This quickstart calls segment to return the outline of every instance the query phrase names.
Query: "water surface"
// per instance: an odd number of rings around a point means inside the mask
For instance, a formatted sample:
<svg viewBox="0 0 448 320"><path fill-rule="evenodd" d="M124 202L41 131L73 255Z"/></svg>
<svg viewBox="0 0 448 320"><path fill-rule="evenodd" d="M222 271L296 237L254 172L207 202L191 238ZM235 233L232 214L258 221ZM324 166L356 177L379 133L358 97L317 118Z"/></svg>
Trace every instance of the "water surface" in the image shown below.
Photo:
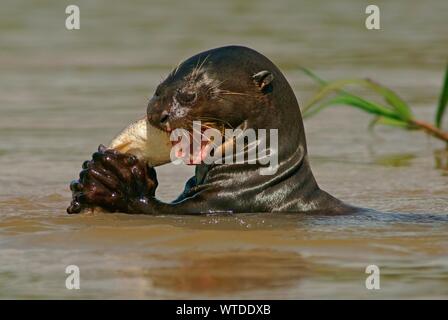
<svg viewBox="0 0 448 320"><path fill-rule="evenodd" d="M379 127L371 134L366 130L370 117L346 108L329 110L305 122L312 168L322 188L348 203L385 212L343 217L261 214L253 215L185 217L109 215L66 215L65 209L70 199L68 184L79 172L81 163L102 143L106 143L122 128L145 112L145 105L160 80L181 60L208 48L229 44L243 44L261 51L279 65L292 85L302 105L316 88L298 69L299 65L311 68L326 78L349 77L370 77L394 88L411 104L419 118L431 121L448 52L446 25L447 2L443 0L409 4L405 1L380 1L382 31L367 31L364 26L366 2L342 1L318 4L314 1L231 1L211 2L137 1L131 3L116 1L78 1L81 11L81 30L70 32L64 29L66 3L58 1L6 1L0 13L0 278L0 298L448 298L448 271L447 172L434 153L444 146L420 133ZM158 169L160 199L169 200L175 198L192 172L190 167L164 166ZM373 292L365 288L365 267L371 263L381 269L381 289ZM65 285L65 267L71 264L79 265L81 272L81 290L66 290Z"/></svg>

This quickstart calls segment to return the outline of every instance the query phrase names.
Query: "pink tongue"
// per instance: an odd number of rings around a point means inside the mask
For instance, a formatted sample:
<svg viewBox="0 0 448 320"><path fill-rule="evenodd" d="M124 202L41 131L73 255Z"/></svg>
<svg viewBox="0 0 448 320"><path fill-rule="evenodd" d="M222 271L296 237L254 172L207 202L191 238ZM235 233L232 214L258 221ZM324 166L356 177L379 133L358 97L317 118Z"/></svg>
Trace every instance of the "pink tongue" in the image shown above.
<svg viewBox="0 0 448 320"><path fill-rule="evenodd" d="M208 154L209 149L208 142L206 141L201 141L201 145L196 148L193 152L194 153L190 153L190 156L186 162L187 165L195 165L200 164L204 161ZM185 150L179 149L176 152L176 157L179 158L185 159L186 155L186 154Z"/></svg>

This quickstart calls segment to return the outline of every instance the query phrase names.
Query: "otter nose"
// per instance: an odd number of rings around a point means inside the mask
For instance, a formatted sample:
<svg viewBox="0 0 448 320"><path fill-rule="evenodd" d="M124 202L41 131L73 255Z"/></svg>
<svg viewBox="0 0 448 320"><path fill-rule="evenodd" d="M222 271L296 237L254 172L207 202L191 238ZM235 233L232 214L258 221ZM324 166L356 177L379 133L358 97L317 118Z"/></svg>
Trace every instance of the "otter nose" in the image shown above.
<svg viewBox="0 0 448 320"><path fill-rule="evenodd" d="M149 122L153 125L163 127L161 126L165 126L168 124L169 116L169 112L164 110L165 111L155 113L153 112L147 114L147 118Z"/></svg>
<svg viewBox="0 0 448 320"><path fill-rule="evenodd" d="M160 103L157 98L153 97L149 102L147 106L147 118L148 120L151 124L156 126L163 125L169 120L169 112L165 110L163 110L163 106Z"/></svg>
<svg viewBox="0 0 448 320"><path fill-rule="evenodd" d="M169 113L165 110L160 114L160 118L159 121L161 125L167 124L165 123L168 121L169 117Z"/></svg>

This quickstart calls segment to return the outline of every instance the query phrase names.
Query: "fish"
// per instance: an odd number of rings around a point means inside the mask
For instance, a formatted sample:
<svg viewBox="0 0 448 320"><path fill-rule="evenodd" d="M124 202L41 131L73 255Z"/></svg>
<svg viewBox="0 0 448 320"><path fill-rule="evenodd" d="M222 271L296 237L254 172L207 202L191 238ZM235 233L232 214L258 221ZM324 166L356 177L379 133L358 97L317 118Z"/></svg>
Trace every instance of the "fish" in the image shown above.
<svg viewBox="0 0 448 320"><path fill-rule="evenodd" d="M169 133L153 126L148 122L146 117L145 117L133 122L124 129L109 143L108 148L114 149L122 153L129 153L134 155L138 158L147 162L151 166L156 167L171 162L170 155L172 145Z"/></svg>

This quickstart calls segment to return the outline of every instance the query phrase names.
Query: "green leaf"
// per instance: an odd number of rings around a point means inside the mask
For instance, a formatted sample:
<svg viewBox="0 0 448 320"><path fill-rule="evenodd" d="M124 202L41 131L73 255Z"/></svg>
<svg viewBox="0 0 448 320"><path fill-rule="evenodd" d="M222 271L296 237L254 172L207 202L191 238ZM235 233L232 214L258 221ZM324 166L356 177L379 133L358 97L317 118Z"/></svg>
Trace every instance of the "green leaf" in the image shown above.
<svg viewBox="0 0 448 320"><path fill-rule="evenodd" d="M306 112L308 108L309 108L319 101L323 100L325 98L330 94L334 92L338 92L342 94L350 94L347 92L342 90L342 88L349 84L358 83L359 81L360 80L345 79L343 80L339 80L328 82L325 83L321 88L306 104L303 109L303 112Z"/></svg>
<svg viewBox="0 0 448 320"><path fill-rule="evenodd" d="M325 108L332 105L349 105L375 115L381 116L392 119L401 120L400 116L393 111L387 108L376 103L371 102L357 96L348 93L346 94L341 94L318 105L318 104L311 105L308 109L303 112L303 117L305 118L313 115Z"/></svg>
<svg viewBox="0 0 448 320"><path fill-rule="evenodd" d="M408 129L412 129L407 122L400 120L379 116L372 120L369 124L369 129L374 129L372 128L378 124L380 124L390 126L403 128Z"/></svg>
<svg viewBox="0 0 448 320"><path fill-rule="evenodd" d="M303 112L306 112L312 105L325 98L330 94L334 92L337 92L345 94L350 94L346 91L342 89L348 85L358 85L372 89L374 91L383 97L390 108L395 110L402 120L407 121L413 118L411 110L405 101L400 98L395 92L390 89L368 79L367 80L361 79L346 79L327 82L323 80L309 70L304 68L301 68L305 73L317 81L322 87L303 108Z"/></svg>
<svg viewBox="0 0 448 320"><path fill-rule="evenodd" d="M310 70L306 68L302 67L299 67L300 71L301 70L310 77L314 80L321 85L326 85L327 83L328 82L319 77L314 73Z"/></svg>
<svg viewBox="0 0 448 320"><path fill-rule="evenodd" d="M386 102L396 110L403 120L407 121L413 118L413 115L411 110L407 103L403 100L392 90L369 79L367 79L365 83L371 88L378 93L383 96Z"/></svg>
<svg viewBox="0 0 448 320"><path fill-rule="evenodd" d="M436 113L435 124L437 128L441 128L441 125L448 101L448 64L447 64L445 72L444 82L443 84L441 93L439 99L438 107Z"/></svg>
<svg viewBox="0 0 448 320"><path fill-rule="evenodd" d="M403 100L392 90L369 79L352 79L340 80L329 82L324 80L308 69L300 67L302 71L317 82L323 87L304 108L305 111L310 105L323 98L334 90L341 93L349 93L341 89L347 85L355 84L370 88L380 95L385 99L386 103L396 110L403 120L410 120L413 116L410 108L407 103Z"/></svg>

